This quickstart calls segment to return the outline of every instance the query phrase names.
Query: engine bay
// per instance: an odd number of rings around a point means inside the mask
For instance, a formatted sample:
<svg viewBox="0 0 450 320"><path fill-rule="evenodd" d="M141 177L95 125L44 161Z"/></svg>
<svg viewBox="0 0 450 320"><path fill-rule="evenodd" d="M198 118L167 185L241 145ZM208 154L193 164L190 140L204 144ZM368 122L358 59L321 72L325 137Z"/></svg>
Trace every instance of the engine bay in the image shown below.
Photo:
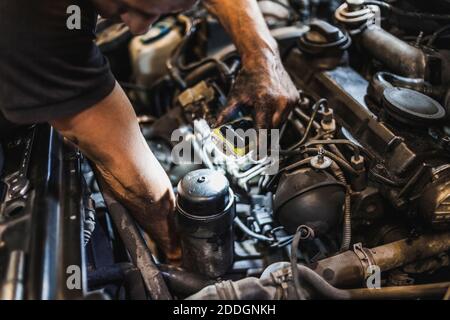
<svg viewBox="0 0 450 320"><path fill-rule="evenodd" d="M257 2L278 45L283 64L297 87L300 99L278 130L266 132L266 153L254 158L247 134L254 126L251 115L244 108L228 123L216 129L214 124L241 69L240 57L220 24L200 5L187 12L162 18L144 35L133 37L125 25L99 20L97 44L108 59L113 72L135 107L142 133L170 179L177 196L176 220L184 254L181 267L159 261L158 254L125 209L102 191L88 160L47 125L38 125L11 133L2 143L4 163L0 192L0 298L48 298L155 299L309 300L314 299L450 299L450 1L376 1L264 0ZM65 289L65 269L81 265L82 281L78 290Z"/></svg>

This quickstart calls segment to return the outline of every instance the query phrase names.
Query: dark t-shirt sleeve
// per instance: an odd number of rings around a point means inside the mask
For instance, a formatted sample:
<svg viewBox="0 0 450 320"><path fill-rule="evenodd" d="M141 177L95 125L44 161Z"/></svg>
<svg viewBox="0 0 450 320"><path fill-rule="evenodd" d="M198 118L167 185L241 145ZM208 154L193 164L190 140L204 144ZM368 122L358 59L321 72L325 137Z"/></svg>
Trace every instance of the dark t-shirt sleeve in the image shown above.
<svg viewBox="0 0 450 320"><path fill-rule="evenodd" d="M104 99L114 88L115 80L110 71L108 63L95 44L95 28L97 15L89 0L2 0L0 4L0 110L8 120L20 124L43 122L58 118L72 115L92 106ZM67 8L72 5L77 5L81 10L81 30L70 30L67 26L68 13Z"/></svg>

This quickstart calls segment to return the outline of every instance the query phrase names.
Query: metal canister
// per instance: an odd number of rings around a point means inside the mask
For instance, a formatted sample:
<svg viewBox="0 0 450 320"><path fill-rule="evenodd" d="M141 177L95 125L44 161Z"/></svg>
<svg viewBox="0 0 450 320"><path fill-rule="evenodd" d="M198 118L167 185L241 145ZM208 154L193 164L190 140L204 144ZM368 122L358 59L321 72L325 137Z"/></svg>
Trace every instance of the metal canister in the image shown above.
<svg viewBox="0 0 450 320"><path fill-rule="evenodd" d="M183 255L183 267L190 271L196 272L214 278L223 275L233 265L234 251L234 243L233 222L235 215L235 202L234 195L225 176L219 172L208 169L200 169L189 173L181 180L178 186L177 203L177 213L176 217L178 232L180 233Z"/></svg>

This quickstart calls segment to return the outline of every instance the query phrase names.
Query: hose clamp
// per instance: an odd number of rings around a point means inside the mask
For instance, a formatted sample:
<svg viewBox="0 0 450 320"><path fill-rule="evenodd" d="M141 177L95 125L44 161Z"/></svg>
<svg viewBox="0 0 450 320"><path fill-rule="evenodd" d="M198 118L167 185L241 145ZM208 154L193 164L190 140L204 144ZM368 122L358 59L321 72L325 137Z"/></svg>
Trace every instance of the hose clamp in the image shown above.
<svg viewBox="0 0 450 320"><path fill-rule="evenodd" d="M371 251L368 249L363 247L361 243L357 243L353 245L353 250L359 259L362 265L364 278L364 281L366 281L368 277L372 275L372 271L371 271L376 264L373 258Z"/></svg>

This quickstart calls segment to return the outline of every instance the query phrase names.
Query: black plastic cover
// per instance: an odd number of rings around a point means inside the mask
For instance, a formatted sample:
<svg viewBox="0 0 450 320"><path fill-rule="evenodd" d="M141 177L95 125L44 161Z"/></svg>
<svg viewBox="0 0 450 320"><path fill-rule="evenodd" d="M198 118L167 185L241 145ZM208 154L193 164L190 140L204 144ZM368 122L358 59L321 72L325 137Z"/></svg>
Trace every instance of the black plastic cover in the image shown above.
<svg viewBox="0 0 450 320"><path fill-rule="evenodd" d="M384 99L384 104L389 114L393 117L400 121L410 123L414 125L420 123L427 124L444 119L446 115L445 109L436 101L430 97L423 94L417 91L405 88L393 87L385 89L383 93Z"/></svg>
<svg viewBox="0 0 450 320"><path fill-rule="evenodd" d="M230 190L229 183L225 176L219 172L208 169L200 169L189 173L181 180L178 186L178 204L182 210L191 215L198 216L210 216L218 214L224 211L230 202Z"/></svg>
<svg viewBox="0 0 450 320"><path fill-rule="evenodd" d="M302 52L315 55L316 54L322 54L331 55L345 50L351 45L351 38L345 33L338 28L322 20L314 20L310 25L310 30L300 37L298 44L299 47Z"/></svg>
<svg viewBox="0 0 450 320"><path fill-rule="evenodd" d="M345 193L345 186L340 183L333 177L325 171L320 171L309 168L303 168L295 171L283 174L280 180L274 199L274 207L275 217L288 233L293 234L299 225L306 225L312 228L317 232L325 234L333 231L342 216L342 208L344 203Z"/></svg>

